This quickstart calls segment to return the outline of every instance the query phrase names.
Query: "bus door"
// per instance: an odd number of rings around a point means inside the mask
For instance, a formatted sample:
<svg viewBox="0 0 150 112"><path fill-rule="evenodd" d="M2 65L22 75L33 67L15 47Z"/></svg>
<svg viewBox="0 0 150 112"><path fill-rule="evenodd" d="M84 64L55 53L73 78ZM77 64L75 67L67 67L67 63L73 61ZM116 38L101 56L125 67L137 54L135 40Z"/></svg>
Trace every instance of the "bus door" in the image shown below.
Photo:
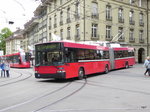
<svg viewBox="0 0 150 112"><path fill-rule="evenodd" d="M109 49L110 59L110 67L111 71L113 69L115 69L115 63L114 56L114 52L113 48L111 48Z"/></svg>

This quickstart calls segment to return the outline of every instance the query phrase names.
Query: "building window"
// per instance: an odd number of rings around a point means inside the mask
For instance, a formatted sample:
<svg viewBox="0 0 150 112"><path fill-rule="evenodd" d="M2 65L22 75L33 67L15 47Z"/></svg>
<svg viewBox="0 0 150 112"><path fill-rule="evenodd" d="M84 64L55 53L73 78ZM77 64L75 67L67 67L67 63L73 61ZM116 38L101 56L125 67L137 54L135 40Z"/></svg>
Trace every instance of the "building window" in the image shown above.
<svg viewBox="0 0 150 112"><path fill-rule="evenodd" d="M67 11L67 18L70 18L70 8L68 8Z"/></svg>
<svg viewBox="0 0 150 112"><path fill-rule="evenodd" d="M49 30L50 30L52 26L51 25L51 18L49 18Z"/></svg>
<svg viewBox="0 0 150 112"><path fill-rule="evenodd" d="M112 20L111 10L111 6L109 5L107 5L106 8L106 19L108 20Z"/></svg>
<svg viewBox="0 0 150 112"><path fill-rule="evenodd" d="M79 8L80 2L77 0L75 7L76 7L75 12L75 19L79 19L80 15L80 6Z"/></svg>
<svg viewBox="0 0 150 112"><path fill-rule="evenodd" d="M140 26L144 26L144 18L143 13L140 13L139 16L139 22Z"/></svg>
<svg viewBox="0 0 150 112"><path fill-rule="evenodd" d="M61 10L60 15L60 21L63 21L63 12Z"/></svg>
<svg viewBox="0 0 150 112"><path fill-rule="evenodd" d="M61 28L60 33L61 40L63 40L63 28L62 30Z"/></svg>
<svg viewBox="0 0 150 112"><path fill-rule="evenodd" d="M134 4L135 2L135 0L129 0L130 5L131 4Z"/></svg>
<svg viewBox="0 0 150 112"><path fill-rule="evenodd" d="M111 38L111 26L108 26L107 24L106 29L106 38L109 39Z"/></svg>
<svg viewBox="0 0 150 112"><path fill-rule="evenodd" d="M67 39L70 39L71 37L71 31L69 26L67 29Z"/></svg>
<svg viewBox="0 0 150 112"><path fill-rule="evenodd" d="M142 0L139 0L139 7L143 6L142 5Z"/></svg>
<svg viewBox="0 0 150 112"><path fill-rule="evenodd" d="M134 17L134 11L131 10L129 13L129 23L133 25L135 24Z"/></svg>
<svg viewBox="0 0 150 112"><path fill-rule="evenodd" d="M124 22L123 11L123 9L121 8L119 8L118 13L118 18L119 22Z"/></svg>
<svg viewBox="0 0 150 112"><path fill-rule="evenodd" d="M53 40L52 39L52 35L53 34L49 33L49 41Z"/></svg>
<svg viewBox="0 0 150 112"><path fill-rule="evenodd" d="M70 23L71 22L70 15L70 8L68 8L67 11L67 23Z"/></svg>
<svg viewBox="0 0 150 112"><path fill-rule="evenodd" d="M60 5L62 5L62 1L64 0L60 0Z"/></svg>
<svg viewBox="0 0 150 112"><path fill-rule="evenodd" d="M140 30L139 33L139 38L141 42L143 39L143 30Z"/></svg>
<svg viewBox="0 0 150 112"><path fill-rule="evenodd" d="M129 39L130 41L134 41L134 29L130 29L129 35Z"/></svg>
<svg viewBox="0 0 150 112"><path fill-rule="evenodd" d="M143 21L143 13L140 13L140 19L139 17L140 21Z"/></svg>
<svg viewBox="0 0 150 112"><path fill-rule="evenodd" d="M99 24L94 24L93 22L92 27L92 37L97 37L98 25Z"/></svg>
<svg viewBox="0 0 150 112"><path fill-rule="evenodd" d="M122 40L123 38L124 40L123 33L123 27L119 27L118 30L118 39Z"/></svg>
<svg viewBox="0 0 150 112"><path fill-rule="evenodd" d="M56 5L57 0L54 0L54 9L56 9L57 5L57 3Z"/></svg>
<svg viewBox="0 0 150 112"><path fill-rule="evenodd" d="M77 25L76 26L76 38L79 38L80 36L80 28L79 24Z"/></svg>
<svg viewBox="0 0 150 112"><path fill-rule="evenodd" d="M92 18L98 18L98 4L94 2L92 2Z"/></svg>
<svg viewBox="0 0 150 112"><path fill-rule="evenodd" d="M60 25L63 25L63 12L61 10L60 15Z"/></svg>
<svg viewBox="0 0 150 112"><path fill-rule="evenodd" d="M54 19L54 28L58 27L57 26L57 16L55 14Z"/></svg>
<svg viewBox="0 0 150 112"><path fill-rule="evenodd" d="M52 10L52 5L50 3L49 8L49 12L53 11Z"/></svg>

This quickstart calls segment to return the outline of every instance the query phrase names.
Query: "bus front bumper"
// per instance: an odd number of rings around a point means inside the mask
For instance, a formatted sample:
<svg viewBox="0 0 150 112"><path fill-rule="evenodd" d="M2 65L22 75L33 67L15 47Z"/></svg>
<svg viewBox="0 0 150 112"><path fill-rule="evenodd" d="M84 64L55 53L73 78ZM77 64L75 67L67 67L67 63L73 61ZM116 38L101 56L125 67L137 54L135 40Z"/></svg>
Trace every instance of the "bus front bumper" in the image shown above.
<svg viewBox="0 0 150 112"><path fill-rule="evenodd" d="M50 74L43 74L35 73L35 78L50 78L61 79L65 79L66 77L66 73L62 73Z"/></svg>

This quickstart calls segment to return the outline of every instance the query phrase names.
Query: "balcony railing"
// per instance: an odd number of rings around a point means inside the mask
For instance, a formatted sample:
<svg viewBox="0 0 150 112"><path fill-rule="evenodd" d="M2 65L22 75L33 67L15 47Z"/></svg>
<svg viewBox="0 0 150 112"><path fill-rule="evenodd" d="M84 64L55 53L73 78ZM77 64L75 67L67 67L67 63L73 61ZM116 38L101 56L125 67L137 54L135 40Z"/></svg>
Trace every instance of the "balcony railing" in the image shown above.
<svg viewBox="0 0 150 112"><path fill-rule="evenodd" d="M79 20L80 19L80 15L78 14L73 15L75 16L75 20Z"/></svg>
<svg viewBox="0 0 150 112"><path fill-rule="evenodd" d="M80 40L80 35L78 34L76 35L75 36L75 40Z"/></svg>
<svg viewBox="0 0 150 112"><path fill-rule="evenodd" d="M71 19L69 18L67 18L66 23L70 23L71 21Z"/></svg>
<svg viewBox="0 0 150 112"><path fill-rule="evenodd" d="M124 18L118 18L118 22L120 23L124 23Z"/></svg>
<svg viewBox="0 0 150 112"><path fill-rule="evenodd" d="M109 41L113 39L113 36L109 35L106 35L106 40Z"/></svg>
<svg viewBox="0 0 150 112"><path fill-rule="evenodd" d="M97 34L93 35L95 34L91 34L91 39L94 40L99 40L99 35Z"/></svg>
<svg viewBox="0 0 150 112"><path fill-rule="evenodd" d="M117 40L122 42L125 41L125 37L123 36L122 36Z"/></svg>
<svg viewBox="0 0 150 112"><path fill-rule="evenodd" d="M62 26L63 25L63 21L60 21L60 26Z"/></svg>
<svg viewBox="0 0 150 112"><path fill-rule="evenodd" d="M129 20L130 25L135 25L135 21L133 20Z"/></svg>
<svg viewBox="0 0 150 112"><path fill-rule="evenodd" d="M49 30L51 30L51 26L49 26Z"/></svg>
<svg viewBox="0 0 150 112"><path fill-rule="evenodd" d="M112 21L112 16L106 16L106 20L108 21Z"/></svg>
<svg viewBox="0 0 150 112"><path fill-rule="evenodd" d="M140 26L144 26L144 22L142 21L140 21L139 24Z"/></svg>
<svg viewBox="0 0 150 112"><path fill-rule="evenodd" d="M67 39L71 39L71 36L67 36Z"/></svg>
<svg viewBox="0 0 150 112"><path fill-rule="evenodd" d="M139 38L139 43L144 43L144 39L143 38Z"/></svg>
<svg viewBox="0 0 150 112"><path fill-rule="evenodd" d="M92 14L91 17L93 19L97 19L98 21L99 18L99 14Z"/></svg>
<svg viewBox="0 0 150 112"><path fill-rule="evenodd" d="M135 38L131 37L129 38L129 42L135 42Z"/></svg>
<svg viewBox="0 0 150 112"><path fill-rule="evenodd" d="M54 28L58 27L57 26L57 24L54 24Z"/></svg>

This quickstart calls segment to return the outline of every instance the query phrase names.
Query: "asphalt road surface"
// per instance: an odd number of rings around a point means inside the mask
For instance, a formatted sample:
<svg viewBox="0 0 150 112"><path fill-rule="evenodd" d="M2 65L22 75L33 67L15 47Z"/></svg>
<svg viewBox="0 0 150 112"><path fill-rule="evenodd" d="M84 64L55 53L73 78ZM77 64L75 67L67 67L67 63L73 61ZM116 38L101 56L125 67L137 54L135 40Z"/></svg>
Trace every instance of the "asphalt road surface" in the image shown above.
<svg viewBox="0 0 150 112"><path fill-rule="evenodd" d="M123 69L112 71L107 74L98 74L92 75L82 80L73 79L65 80L43 79L34 79L34 73L33 68L27 69L19 69L11 68L11 74L10 78L0 78L0 112L150 112L150 76L144 76L145 69L142 65L138 64L134 66L127 69Z"/></svg>

